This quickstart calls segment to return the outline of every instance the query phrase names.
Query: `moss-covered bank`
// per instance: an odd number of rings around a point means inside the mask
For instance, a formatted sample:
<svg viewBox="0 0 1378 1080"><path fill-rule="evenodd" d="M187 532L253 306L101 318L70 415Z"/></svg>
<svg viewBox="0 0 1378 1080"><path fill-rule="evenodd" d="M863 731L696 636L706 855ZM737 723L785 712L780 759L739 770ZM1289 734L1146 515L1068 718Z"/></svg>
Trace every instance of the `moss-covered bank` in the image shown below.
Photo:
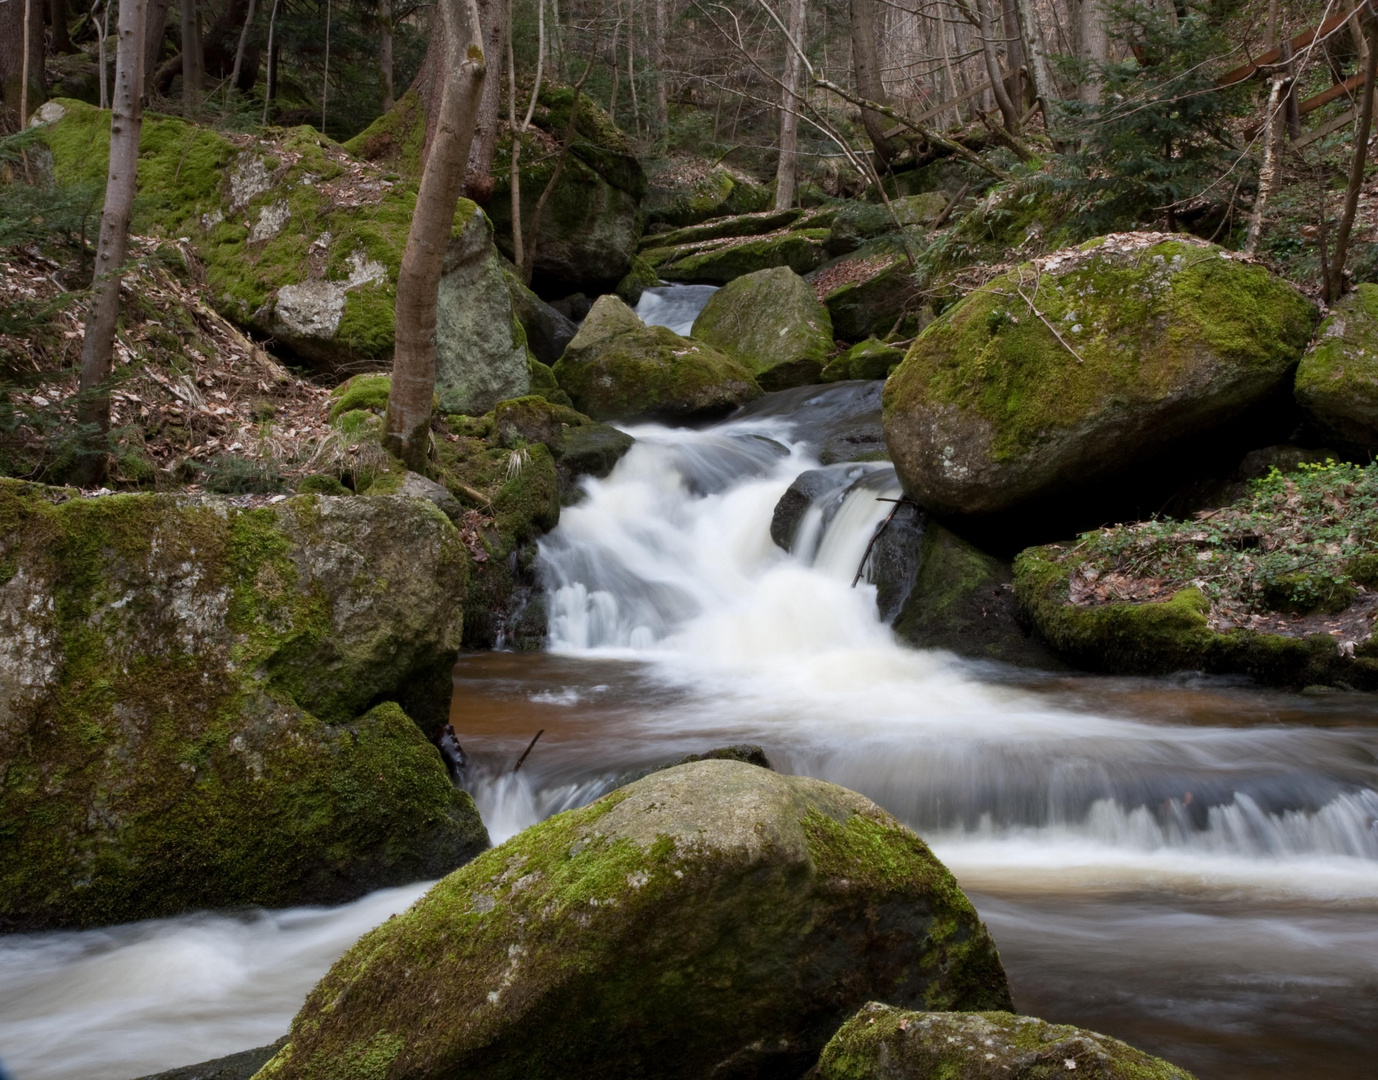
<svg viewBox="0 0 1378 1080"><path fill-rule="evenodd" d="M501 1078L797 1075L806 1070L842 1019L871 996L928 1008L1009 1008L1008 990L993 944L955 882L919 838L861 796L810 778L788 777L735 761L702 761L653 774L584 808L561 814L520 834L441 882L408 912L365 936L318 985L293 1023L288 1044L258 1076L263 1080L388 1076Z"/></svg>
<svg viewBox="0 0 1378 1080"><path fill-rule="evenodd" d="M381 886L446 872L488 844L469 796L454 790L436 751L395 701L449 669L459 646L469 557L453 526L429 504L405 498L296 498L272 504L135 495L80 499L58 490L0 480L0 924L11 927L93 925L169 914L191 908L340 901Z"/></svg>

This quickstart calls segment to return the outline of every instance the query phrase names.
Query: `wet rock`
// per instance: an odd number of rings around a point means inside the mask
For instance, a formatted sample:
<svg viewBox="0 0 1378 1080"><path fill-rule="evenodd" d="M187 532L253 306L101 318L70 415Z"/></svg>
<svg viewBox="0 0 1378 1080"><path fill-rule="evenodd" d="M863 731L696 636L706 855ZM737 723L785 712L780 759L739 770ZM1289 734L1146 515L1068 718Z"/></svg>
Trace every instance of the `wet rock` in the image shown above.
<svg viewBox="0 0 1378 1080"><path fill-rule="evenodd" d="M648 327L619 299L611 294L600 297L554 371L560 383L578 409L597 420L632 419L657 419L674 422L718 417L759 396L761 391L750 372L736 360L700 342L680 337L664 327Z"/></svg>
<svg viewBox="0 0 1378 1080"><path fill-rule="evenodd" d="M867 1000L881 997L910 1007L1009 1009L1009 994L993 942L953 879L918 837L862 796L811 778L786 776L735 761L714 760L670 768L527 830L438 884L412 908L364 936L320 982L293 1023L288 1042L262 1074L278 1080L334 1077L366 1056L373 1069L419 1078L478 1074L495 1080L548 1074L571 1078L644 1075L691 1078L801 1075L844 1019Z"/></svg>
<svg viewBox="0 0 1378 1080"><path fill-rule="evenodd" d="M854 478L844 465L806 471L798 476L778 501L772 515L770 534L773 542L786 551L790 550L803 516L812 505L828 495L845 491Z"/></svg>
<svg viewBox="0 0 1378 1080"><path fill-rule="evenodd" d="M928 323L930 312L913 269L903 257L892 252L873 254L861 252L831 263L809 276L810 281L825 289L823 300L833 321L834 333L839 340L856 341L872 336L884 338L913 336Z"/></svg>
<svg viewBox="0 0 1378 1080"><path fill-rule="evenodd" d="M660 278L654 266L647 259L637 255L632 261L630 269L618 283L615 291L628 305L635 306L645 290L657 287L660 283Z"/></svg>
<svg viewBox="0 0 1378 1080"><path fill-rule="evenodd" d="M56 490L0 480L0 775L0 925L7 929L95 925L168 915L191 909L341 902L381 887L446 872L488 845L471 798L454 789L435 750L396 701L437 683L443 696L460 641L470 556L453 524L429 502L405 497L185 498L137 494L74 499Z"/></svg>
<svg viewBox="0 0 1378 1080"><path fill-rule="evenodd" d="M565 314L542 300L518 281L515 274L507 273L506 278L514 312L525 330L528 346L537 360L546 366L554 366L578 330L577 324Z"/></svg>
<svg viewBox="0 0 1378 1080"><path fill-rule="evenodd" d="M1107 1036L1067 1025L1055 1025L1036 1018L1003 1013L913 1012L872 1001L842 1026L826 1046L811 1077L821 1080L937 1080L953 1076L968 1080L1044 1080L1063 1076L1101 1080L1193 1080L1189 1072Z"/></svg>
<svg viewBox="0 0 1378 1080"><path fill-rule="evenodd" d="M286 1042L285 1036L276 1043L192 1065L173 1069L143 1077L138 1080L250 1080L281 1048Z"/></svg>
<svg viewBox="0 0 1378 1080"><path fill-rule="evenodd" d="M1316 334L1316 340L1298 365L1294 387L1295 397L1313 424L1325 436L1370 454L1378 449L1378 284L1362 283L1337 303Z"/></svg>
<svg viewBox="0 0 1378 1080"><path fill-rule="evenodd" d="M1025 264L973 292L930 325L885 385L885 437L905 488L920 504L947 515L994 515L1073 489L1087 490L1176 443L1207 435L1266 400L1285 381L1310 336L1316 308L1284 281L1211 245L1164 234L1117 234Z"/></svg>
<svg viewBox="0 0 1378 1080"><path fill-rule="evenodd" d="M889 345L872 337L855 345L831 361L822 371L819 381L830 382L851 379L884 379L904 359L904 351Z"/></svg>
<svg viewBox="0 0 1378 1080"><path fill-rule="evenodd" d="M654 773L684 765L707 760L719 760L734 761L767 769L773 769L762 747L755 744L735 744L698 754L690 754L673 761L628 772L619 777L608 790L610 792L626 786Z"/></svg>
<svg viewBox="0 0 1378 1080"><path fill-rule="evenodd" d="M815 297L812 289L788 267L783 267L747 274L714 292L692 325L691 336L712 346L741 362L752 372L764 390L777 390L816 382L823 364L833 347L831 321L826 308Z"/></svg>
<svg viewBox="0 0 1378 1080"><path fill-rule="evenodd" d="M774 392L745 406L739 416L767 416L788 417L794 425L796 437L805 439L817 448L816 457L824 465L842 462L882 460L888 456L881 424L882 382L847 381L826 386L809 386Z"/></svg>

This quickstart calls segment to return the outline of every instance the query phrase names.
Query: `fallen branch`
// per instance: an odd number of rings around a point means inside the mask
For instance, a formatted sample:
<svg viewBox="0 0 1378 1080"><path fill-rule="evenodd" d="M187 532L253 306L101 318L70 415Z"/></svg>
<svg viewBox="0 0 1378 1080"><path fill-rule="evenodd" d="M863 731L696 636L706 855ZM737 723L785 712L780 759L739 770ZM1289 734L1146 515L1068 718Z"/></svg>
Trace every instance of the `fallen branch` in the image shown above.
<svg viewBox="0 0 1378 1080"><path fill-rule="evenodd" d="M517 772L545 730L540 728L514 766L513 775Z"/></svg>
<svg viewBox="0 0 1378 1080"><path fill-rule="evenodd" d="M878 525L866 547L851 585L854 589L861 578L867 562L877 541L891 523L893 519L902 505L915 505L906 496L898 499L879 498L875 501L891 501L895 504L891 511Z"/></svg>

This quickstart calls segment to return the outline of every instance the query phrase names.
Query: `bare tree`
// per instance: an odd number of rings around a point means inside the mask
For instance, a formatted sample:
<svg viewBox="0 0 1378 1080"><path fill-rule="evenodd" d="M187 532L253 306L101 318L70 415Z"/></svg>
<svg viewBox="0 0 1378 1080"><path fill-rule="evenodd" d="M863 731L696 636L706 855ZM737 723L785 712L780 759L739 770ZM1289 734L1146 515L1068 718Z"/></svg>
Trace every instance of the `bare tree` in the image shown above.
<svg viewBox="0 0 1378 1080"><path fill-rule="evenodd" d="M163 46L167 23L169 0L146 0L143 65L144 91L146 96L153 94L157 74L159 57Z"/></svg>
<svg viewBox="0 0 1378 1080"><path fill-rule="evenodd" d="M230 81L231 87L238 87L240 83L241 73L250 28L253 21L256 9L256 0L248 0L247 13L243 25L236 50ZM250 79L250 87L254 80Z"/></svg>
<svg viewBox="0 0 1378 1080"><path fill-rule="evenodd" d="M1324 292L1326 303L1333 302L1342 295L1344 288L1344 275L1348 244L1357 210L1358 199L1363 185L1369 139L1372 132L1375 80L1378 76L1378 43L1375 39L1375 19L1369 8L1365 5L1363 25L1368 50L1365 62L1358 128L1353 145L1351 167L1341 219L1337 229L1335 252L1331 258Z"/></svg>
<svg viewBox="0 0 1378 1080"><path fill-rule="evenodd" d="M512 226L513 255L517 274L525 283L531 277L525 266L526 254L521 221L522 206L520 174L520 159L523 136L529 128L539 96L545 56L545 6L543 0L537 0L538 14L538 45L537 64L530 98L522 121L518 125L516 117L516 85L513 43L510 34L507 41L507 62L509 125L512 135L509 176Z"/></svg>
<svg viewBox="0 0 1378 1080"><path fill-rule="evenodd" d="M1259 173L1258 192L1247 230L1244 252L1249 255L1255 255L1262 236L1266 205L1281 181L1280 163L1286 132L1287 111L1285 101L1285 94L1292 80L1289 76L1282 74L1269 79L1270 91L1265 116L1266 139L1264 157Z"/></svg>
<svg viewBox="0 0 1378 1080"><path fill-rule="evenodd" d="M436 7L446 49L442 65L443 81L434 135L430 142L398 279L395 312L395 344L392 381L384 429L385 445L411 468L422 468L428 455L435 382L435 340L439 280L472 142L486 70L482 31L476 0L441 0Z"/></svg>
<svg viewBox="0 0 1378 1080"><path fill-rule="evenodd" d="M379 60L383 86L382 111L386 112L392 109L394 102L393 69L393 18L391 0L380 0L378 20L379 28Z"/></svg>
<svg viewBox="0 0 1378 1080"><path fill-rule="evenodd" d="M77 467L79 481L90 486L103 480L107 463L104 442L110 423L110 401L107 383L111 371L122 271L127 256L129 225L136 184L142 110L142 72L145 0L121 0L118 19L115 85L112 103L107 186L101 221L92 294L83 340L78 417L87 432L86 451Z"/></svg>
<svg viewBox="0 0 1378 1080"><path fill-rule="evenodd" d="M789 0L788 13L788 33L797 48L787 48L781 103L779 150L776 176L775 209L786 209L792 206L795 199L797 178L799 103L803 81L803 66L800 56L805 40L806 6L805 0Z"/></svg>
<svg viewBox="0 0 1378 1080"><path fill-rule="evenodd" d="M1086 66L1086 72L1079 88L1081 102L1094 107L1100 104L1102 89L1101 67L1109 60L1109 39L1105 22L1104 0L1079 0L1079 22L1082 58Z"/></svg>
<svg viewBox="0 0 1378 1080"><path fill-rule="evenodd" d="M668 28L667 0L654 0L653 51L653 65L652 63L656 131L663 134L668 129L668 103L665 70L666 43Z"/></svg>
<svg viewBox="0 0 1378 1080"><path fill-rule="evenodd" d="M15 113L21 127L27 122L29 114L44 100L44 73L43 58L44 44L42 0L8 0L0 5L0 97L7 109Z"/></svg>
<svg viewBox="0 0 1378 1080"><path fill-rule="evenodd" d="M1001 113L1006 130L1013 136L1019 133L1021 113L1012 98L1002 73L999 55L996 50L998 25L991 12L990 0L974 0L974 5L962 5L963 13L973 25L981 42L981 50L992 94Z"/></svg>
<svg viewBox="0 0 1378 1080"><path fill-rule="evenodd" d="M198 17L197 0L180 0L182 55L182 99L184 110L189 114L195 113L199 108L203 82L202 71L204 63Z"/></svg>
<svg viewBox="0 0 1378 1080"><path fill-rule="evenodd" d="M53 46L55 53L66 54L73 52L68 26L68 13L66 0L50 0L49 7L51 17Z"/></svg>
<svg viewBox="0 0 1378 1080"><path fill-rule="evenodd" d="M1045 41L1037 17L1033 0L1014 0L1019 30L1027 62L1027 72L1033 96L1039 104L1043 113L1045 125L1051 128L1053 103L1057 96L1048 61Z"/></svg>
<svg viewBox="0 0 1378 1080"><path fill-rule="evenodd" d="M850 30L856 86L860 97L881 105L888 104L888 98L882 80L876 41L876 16L877 0L850 0ZM895 152L885 136L886 126L884 115L872 108L862 108L863 124L877 155L883 164L888 162Z"/></svg>

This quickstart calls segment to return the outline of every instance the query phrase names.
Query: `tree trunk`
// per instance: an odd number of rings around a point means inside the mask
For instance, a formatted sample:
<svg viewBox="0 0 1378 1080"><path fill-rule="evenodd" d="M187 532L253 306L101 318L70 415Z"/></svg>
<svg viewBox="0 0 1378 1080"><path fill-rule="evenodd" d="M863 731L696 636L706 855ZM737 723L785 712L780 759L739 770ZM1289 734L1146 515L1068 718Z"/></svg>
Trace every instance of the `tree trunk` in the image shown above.
<svg viewBox="0 0 1378 1080"><path fill-rule="evenodd" d="M256 0L249 0L246 16L244 21L236 51L230 81L230 85L239 89L246 46L256 7ZM256 79L256 70L248 80L250 89Z"/></svg>
<svg viewBox="0 0 1378 1080"><path fill-rule="evenodd" d="M29 115L44 101L44 72L43 59L44 41L42 0L7 0L0 4L0 97L6 109L18 117L23 106ZM27 115L18 123L21 128L27 121Z"/></svg>
<svg viewBox="0 0 1378 1080"><path fill-rule="evenodd" d="M143 62L144 92L145 96L152 95L155 89L155 80L165 36L168 10L169 0L146 0Z"/></svg>
<svg viewBox="0 0 1378 1080"><path fill-rule="evenodd" d="M996 50L997 24L991 13L990 0L975 0L975 10L978 21L976 29L981 39L982 53L994 98L1002 116L1006 130L1012 135L1018 135L1022 113L1015 105L1002 75L999 56Z"/></svg>
<svg viewBox="0 0 1378 1080"><path fill-rule="evenodd" d="M1053 123L1052 113L1056 92L1048 63L1045 44L1036 16L1033 0L1015 0L1015 5L1019 29L1027 61L1027 67L1033 98L1039 102L1044 115L1045 126L1051 131Z"/></svg>
<svg viewBox="0 0 1378 1080"><path fill-rule="evenodd" d="M1093 107L1100 105L1102 90L1101 67L1109 61L1109 40L1105 21L1104 0L1080 0L1080 20L1081 54L1088 71L1079 88L1080 99L1085 105Z"/></svg>
<svg viewBox="0 0 1378 1080"><path fill-rule="evenodd" d="M791 208L795 200L797 179L798 145L798 118L803 77L803 64L798 51L787 47L782 94L778 160L776 178L775 209L780 210ZM788 31L791 38L803 50L805 43L806 11L805 0L789 0L788 19Z"/></svg>
<svg viewBox="0 0 1378 1080"><path fill-rule="evenodd" d="M1365 64L1358 130L1355 139L1344 207L1337 231L1335 251L1331 259L1324 294L1327 303L1332 303L1342 295L1344 283L1344 273L1348 243L1357 209L1358 198L1363 185L1368 146L1372 131L1375 79L1378 75L1378 48L1375 41L1375 19L1365 13L1363 24L1368 53Z"/></svg>
<svg viewBox="0 0 1378 1080"><path fill-rule="evenodd" d="M524 268L526 249L522 231L522 202L520 172L520 159L522 147L522 137L528 129L538 101L543 72L545 49L545 10L543 0L538 0L538 55L531 95L522 121L519 125L516 118L516 86L514 53L512 35L508 34L506 43L509 98L509 126L512 133L509 180L510 188L511 230L515 267L518 277L524 282L529 281L530 275ZM510 23L510 0L507 15Z"/></svg>
<svg viewBox="0 0 1378 1080"><path fill-rule="evenodd" d="M201 75L204 62L198 22L196 0L180 0L182 51L182 101L184 110L190 115L195 113L199 108L202 85Z"/></svg>
<svg viewBox="0 0 1378 1080"><path fill-rule="evenodd" d="M66 0L50 0L50 9L52 28L52 35L54 51L59 54L68 54L74 51L71 42L68 27L68 12Z"/></svg>
<svg viewBox="0 0 1378 1080"><path fill-rule="evenodd" d="M1283 95L1292 81L1286 76L1269 79L1270 91L1266 113L1266 125L1267 134L1264 157L1259 173L1258 193L1248 227L1244 252L1250 256L1255 255L1262 236L1265 209L1269 199L1274 192L1281 174L1280 163L1286 131L1286 110Z"/></svg>
<svg viewBox="0 0 1378 1080"><path fill-rule="evenodd" d="M142 72L145 0L120 0L115 82L112 106L107 187L101 221L92 293L83 343L78 416L84 430L84 452L77 466L78 481L90 487L104 479L107 463L106 437L110 424L110 402L108 385L119 304L121 273L126 260L130 215L135 192L141 125Z"/></svg>
<svg viewBox="0 0 1378 1080"><path fill-rule="evenodd" d="M465 174L464 195L484 204L492 194L493 184L491 171L500 131L503 80L502 74L509 23L505 0L479 0L478 10L482 29L484 53L492 67L484 81L477 121Z"/></svg>
<svg viewBox="0 0 1378 1080"><path fill-rule="evenodd" d="M281 0L274 0L270 16L267 47L267 64L265 76L265 90L262 123L267 124L269 105L275 98L277 90L277 66L279 45L275 38L276 20Z"/></svg>
<svg viewBox="0 0 1378 1080"><path fill-rule="evenodd" d="M882 81L876 42L875 20L877 0L850 0L850 30L856 83L859 95L866 100L884 105L889 104ZM894 152L884 134L888 122L883 114L870 109L862 109L862 121L875 151L882 163L888 163Z"/></svg>
<svg viewBox="0 0 1378 1080"><path fill-rule="evenodd" d="M382 111L386 113L392 109L394 104L393 65L393 22L391 0L379 0L379 52L380 72L383 83Z"/></svg>
<svg viewBox="0 0 1378 1080"><path fill-rule="evenodd" d="M426 161L398 277L395 311L395 345L391 389L385 420L384 445L413 469L422 468L428 456L429 430L435 387L435 339L439 280L473 138L486 73L482 31L476 0L440 0L437 13L445 43L443 81L435 131Z"/></svg>
<svg viewBox="0 0 1378 1080"><path fill-rule="evenodd" d="M1010 84L1009 91L1012 100L1021 105L1021 115L1032 103L1029 80L1025 76L1027 62L1015 8L1015 0L1001 0L1002 6L1000 25L1008 62Z"/></svg>
<svg viewBox="0 0 1378 1080"><path fill-rule="evenodd" d="M668 128L668 115L667 82L665 75L665 62L668 27L667 0L655 0L654 11L654 22L653 61L655 121L657 133L664 134Z"/></svg>

